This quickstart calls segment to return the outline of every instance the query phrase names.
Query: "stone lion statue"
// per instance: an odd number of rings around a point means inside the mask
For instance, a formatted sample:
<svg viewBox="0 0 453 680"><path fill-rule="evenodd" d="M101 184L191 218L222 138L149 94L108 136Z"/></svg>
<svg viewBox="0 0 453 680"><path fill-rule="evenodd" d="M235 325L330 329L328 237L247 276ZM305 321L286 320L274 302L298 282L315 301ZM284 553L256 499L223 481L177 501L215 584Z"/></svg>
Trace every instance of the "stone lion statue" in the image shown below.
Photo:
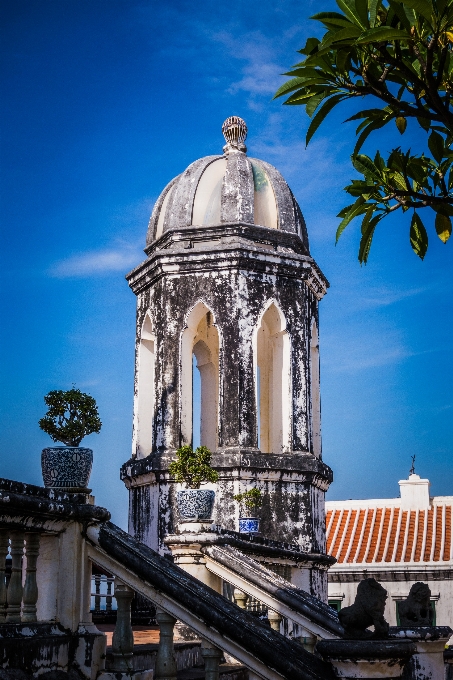
<svg viewBox="0 0 453 680"><path fill-rule="evenodd" d="M407 599L399 603L399 610L400 626L408 627L421 626L433 626L434 611L430 602L431 592L429 586L422 582L418 582L412 585Z"/></svg>
<svg viewBox="0 0 453 680"><path fill-rule="evenodd" d="M339 616L340 622L345 630L345 637L352 639L360 639L375 638L380 639L388 637L388 633L389 625L384 618L384 612L387 595L387 591L373 578L368 578L359 583L354 604L339 611ZM374 625L374 632L367 630L370 625Z"/></svg>

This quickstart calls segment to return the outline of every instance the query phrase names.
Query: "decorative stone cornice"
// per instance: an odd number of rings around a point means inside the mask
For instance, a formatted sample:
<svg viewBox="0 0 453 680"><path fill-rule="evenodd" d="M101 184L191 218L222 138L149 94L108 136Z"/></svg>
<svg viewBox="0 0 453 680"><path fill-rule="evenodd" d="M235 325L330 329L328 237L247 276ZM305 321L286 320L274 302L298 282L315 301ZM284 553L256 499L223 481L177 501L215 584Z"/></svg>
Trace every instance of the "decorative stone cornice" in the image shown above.
<svg viewBox="0 0 453 680"><path fill-rule="evenodd" d="M280 231L243 225L229 225L227 233L220 227L204 229L202 239L199 231L190 236L190 230L180 230L167 233L163 248L156 248L155 244L147 249L149 257L125 277L136 296L143 290L153 285L164 276L180 276L209 271L213 273L223 270L242 270L303 280L319 301L324 296L329 284L314 260L303 252L303 245L298 237L287 233L282 240Z"/></svg>

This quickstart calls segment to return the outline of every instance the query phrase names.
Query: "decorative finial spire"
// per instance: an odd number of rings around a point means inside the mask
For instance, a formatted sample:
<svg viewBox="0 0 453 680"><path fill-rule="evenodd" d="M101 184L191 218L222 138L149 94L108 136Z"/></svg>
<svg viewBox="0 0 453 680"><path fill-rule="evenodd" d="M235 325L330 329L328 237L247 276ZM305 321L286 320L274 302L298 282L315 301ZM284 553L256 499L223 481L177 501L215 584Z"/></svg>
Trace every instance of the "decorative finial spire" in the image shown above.
<svg viewBox="0 0 453 680"><path fill-rule="evenodd" d="M246 153L247 149L244 143L248 132L246 124L244 120L237 116L231 116L225 120L222 126L222 132L227 143L223 148L225 154L242 152Z"/></svg>
<svg viewBox="0 0 453 680"><path fill-rule="evenodd" d="M416 455L414 454L415 455L411 456L412 461L412 465L410 470L409 475L411 475L415 474L415 461Z"/></svg>

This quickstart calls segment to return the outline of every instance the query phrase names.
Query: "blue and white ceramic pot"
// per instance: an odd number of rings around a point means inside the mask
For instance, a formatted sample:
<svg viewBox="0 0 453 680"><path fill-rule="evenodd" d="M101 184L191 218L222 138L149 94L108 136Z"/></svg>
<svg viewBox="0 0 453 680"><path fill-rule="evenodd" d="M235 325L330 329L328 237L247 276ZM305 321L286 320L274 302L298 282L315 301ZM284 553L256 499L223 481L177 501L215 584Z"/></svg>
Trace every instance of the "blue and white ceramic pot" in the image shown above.
<svg viewBox="0 0 453 680"><path fill-rule="evenodd" d="M210 520L212 516L212 512L215 498L215 491L202 489L188 489L177 491L176 497L180 518L183 520Z"/></svg>
<svg viewBox="0 0 453 680"><path fill-rule="evenodd" d="M260 520L257 518L239 518L239 533L259 533L259 526Z"/></svg>
<svg viewBox="0 0 453 680"><path fill-rule="evenodd" d="M52 488L57 488L73 492L80 491L86 491L91 473L93 460L93 453L91 449L81 447L55 446L43 449L41 459L42 473L45 487Z"/></svg>

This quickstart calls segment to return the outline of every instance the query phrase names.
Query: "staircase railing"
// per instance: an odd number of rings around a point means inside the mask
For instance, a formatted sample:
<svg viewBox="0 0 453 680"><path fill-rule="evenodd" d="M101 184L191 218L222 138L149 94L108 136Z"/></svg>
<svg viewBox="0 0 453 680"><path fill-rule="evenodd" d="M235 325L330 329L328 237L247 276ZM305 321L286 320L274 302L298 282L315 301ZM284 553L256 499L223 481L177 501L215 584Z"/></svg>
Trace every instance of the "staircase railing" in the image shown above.
<svg viewBox="0 0 453 680"><path fill-rule="evenodd" d="M331 665L306 652L300 644L282 636L174 564L109 522L109 511L89 504L84 494L69 494L0 479L0 570L4 566L7 552L11 554L13 570L7 587L5 571L0 571L0 640L9 665L33 673L41 672L42 668L68 670L71 662L87 680L108 680L113 672L132 676L133 637L130 622L131 599L136 591L154 602L161 631L154 678L177 678L173 650L173 628L177 619L192 629L201 640L207 678L215 677L222 653L230 655L249 669L249 679L327 680L334 677ZM106 638L93 624L90 615L92 563L114 576L118 615L112 645L114 663L108 674L105 670ZM67 668L58 665L61 658L67 659ZM142 680L151 678L144 673Z"/></svg>

